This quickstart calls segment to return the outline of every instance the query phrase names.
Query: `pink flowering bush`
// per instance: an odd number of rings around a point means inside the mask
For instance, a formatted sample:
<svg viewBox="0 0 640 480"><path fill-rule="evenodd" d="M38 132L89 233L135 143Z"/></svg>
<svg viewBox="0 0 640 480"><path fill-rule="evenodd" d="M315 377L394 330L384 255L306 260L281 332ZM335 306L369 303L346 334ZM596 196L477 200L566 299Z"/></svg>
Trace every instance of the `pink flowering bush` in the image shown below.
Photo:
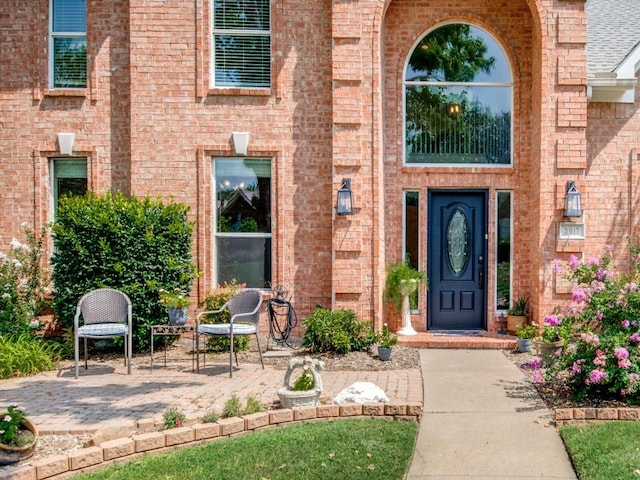
<svg viewBox="0 0 640 480"><path fill-rule="evenodd" d="M555 315L548 315L543 322L543 330L540 337L543 342L550 343L562 340L567 341L571 332L569 326L560 316L553 314Z"/></svg>
<svg viewBox="0 0 640 480"><path fill-rule="evenodd" d="M640 248L631 245L632 259L627 273L619 273L610 268L611 250L607 248L602 258L592 258L582 262L574 256L569 257L566 267L567 278L573 282L572 303L564 314L549 316L545 319L545 328L554 329L571 327L573 342L546 371L547 378L561 375L568 383L578 399L586 395L625 400L631 404L640 403L640 294L638 287L640 280Z"/></svg>

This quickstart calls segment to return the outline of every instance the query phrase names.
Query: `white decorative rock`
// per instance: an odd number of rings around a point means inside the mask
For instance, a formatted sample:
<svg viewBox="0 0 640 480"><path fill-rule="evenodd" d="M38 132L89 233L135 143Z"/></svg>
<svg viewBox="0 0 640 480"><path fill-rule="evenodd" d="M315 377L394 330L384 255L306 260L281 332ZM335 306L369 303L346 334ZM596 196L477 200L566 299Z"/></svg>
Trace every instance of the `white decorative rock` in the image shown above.
<svg viewBox="0 0 640 480"><path fill-rule="evenodd" d="M389 399L381 388L370 382L357 382L342 390L333 400L333 404L352 403L356 403L360 404L369 403L385 403L389 402Z"/></svg>

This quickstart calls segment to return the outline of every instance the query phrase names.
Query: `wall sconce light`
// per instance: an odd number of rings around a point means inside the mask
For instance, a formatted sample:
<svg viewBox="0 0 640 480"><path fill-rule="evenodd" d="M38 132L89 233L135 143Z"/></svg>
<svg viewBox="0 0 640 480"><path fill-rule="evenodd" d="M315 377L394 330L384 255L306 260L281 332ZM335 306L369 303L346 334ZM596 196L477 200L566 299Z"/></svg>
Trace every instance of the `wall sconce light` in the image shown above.
<svg viewBox="0 0 640 480"><path fill-rule="evenodd" d="M577 189L574 181L568 181L566 185L566 194L565 217L581 217L583 213L581 202L581 193Z"/></svg>
<svg viewBox="0 0 640 480"><path fill-rule="evenodd" d="M336 215L352 215L353 213L352 195L351 186L351 179L347 178L343 178L341 188L337 192L337 200Z"/></svg>
<svg viewBox="0 0 640 480"><path fill-rule="evenodd" d="M235 155L247 155L248 150L249 138L249 132L232 132L232 142Z"/></svg>
<svg viewBox="0 0 640 480"><path fill-rule="evenodd" d="M75 133L58 133L58 141L60 153L64 155L72 155L75 139Z"/></svg>
<svg viewBox="0 0 640 480"><path fill-rule="evenodd" d="M461 104L457 103L452 103L448 105L448 114L451 116L455 116L461 113L461 108L462 110Z"/></svg>

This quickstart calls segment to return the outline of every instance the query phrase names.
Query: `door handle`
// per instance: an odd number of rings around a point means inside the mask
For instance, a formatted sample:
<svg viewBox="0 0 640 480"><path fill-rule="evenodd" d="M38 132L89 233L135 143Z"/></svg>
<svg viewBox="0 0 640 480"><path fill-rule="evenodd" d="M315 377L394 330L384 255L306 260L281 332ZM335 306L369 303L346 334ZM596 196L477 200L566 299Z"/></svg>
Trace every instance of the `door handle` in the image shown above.
<svg viewBox="0 0 640 480"><path fill-rule="evenodd" d="M484 290L484 280L483 259L484 261L483 256L479 256L478 259L478 263L479 267L478 272L478 288L482 290L483 288Z"/></svg>

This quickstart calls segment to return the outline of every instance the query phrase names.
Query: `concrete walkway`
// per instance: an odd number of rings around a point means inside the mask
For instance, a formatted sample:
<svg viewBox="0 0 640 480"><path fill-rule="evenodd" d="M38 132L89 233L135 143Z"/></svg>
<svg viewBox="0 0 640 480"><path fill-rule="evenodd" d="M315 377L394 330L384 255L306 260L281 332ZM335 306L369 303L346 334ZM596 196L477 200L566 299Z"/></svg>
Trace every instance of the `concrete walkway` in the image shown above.
<svg viewBox="0 0 640 480"><path fill-rule="evenodd" d="M551 423L551 417L537 393L519 370L499 350L420 350L424 390L423 417L417 442L407 480L427 479L432 480L507 480L550 479L577 480L559 433Z"/></svg>

